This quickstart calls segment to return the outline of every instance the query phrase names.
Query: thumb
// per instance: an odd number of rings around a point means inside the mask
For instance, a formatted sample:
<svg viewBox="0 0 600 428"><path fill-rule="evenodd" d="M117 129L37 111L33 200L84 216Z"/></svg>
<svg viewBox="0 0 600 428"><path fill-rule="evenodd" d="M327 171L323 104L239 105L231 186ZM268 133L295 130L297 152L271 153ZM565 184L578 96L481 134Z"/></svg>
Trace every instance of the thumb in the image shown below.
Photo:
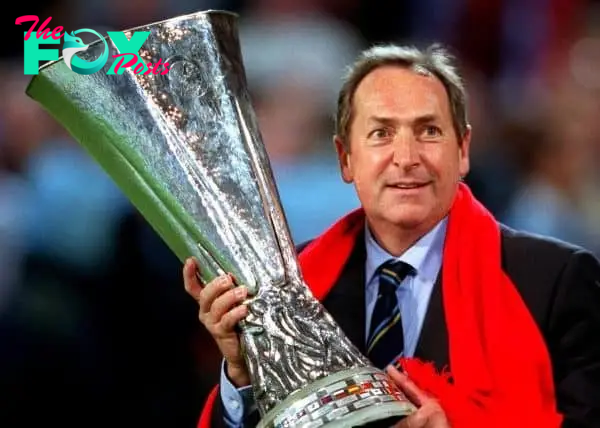
<svg viewBox="0 0 600 428"><path fill-rule="evenodd" d="M417 386L413 381L409 379L407 375L401 372L394 367L390 365L386 370L389 376L393 379L395 383L409 400L418 407L421 407L430 397Z"/></svg>

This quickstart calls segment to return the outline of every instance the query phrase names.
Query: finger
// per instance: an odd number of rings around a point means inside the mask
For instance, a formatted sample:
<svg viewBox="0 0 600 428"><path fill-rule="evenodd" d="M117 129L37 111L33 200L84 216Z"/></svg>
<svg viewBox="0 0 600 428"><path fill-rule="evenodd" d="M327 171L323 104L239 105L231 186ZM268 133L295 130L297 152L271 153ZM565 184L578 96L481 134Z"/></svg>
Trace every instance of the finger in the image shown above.
<svg viewBox="0 0 600 428"><path fill-rule="evenodd" d="M403 418L400 422L396 423L393 428L411 428L410 416Z"/></svg>
<svg viewBox="0 0 600 428"><path fill-rule="evenodd" d="M240 305L227 312L221 319L220 326L220 330L224 333L230 332L234 330L236 325L245 318L248 314L248 307L245 305Z"/></svg>
<svg viewBox="0 0 600 428"><path fill-rule="evenodd" d="M235 306L241 303L247 296L247 287L239 286L224 293L215 299L210 309L211 316L215 323L220 322L222 317Z"/></svg>
<svg viewBox="0 0 600 428"><path fill-rule="evenodd" d="M412 403L419 407L423 405L429 398L425 393L418 388L416 384L409 379L408 376L398 370L394 366L389 366L386 370L388 374L392 379L395 383Z"/></svg>
<svg viewBox="0 0 600 428"><path fill-rule="evenodd" d="M187 290L189 294L190 292L188 289L193 289L196 296L199 292L196 290L200 290L205 287L202 282L202 278L200 276L200 269L198 266L198 261L193 257L189 257L185 262L183 266L183 280Z"/></svg>
<svg viewBox="0 0 600 428"><path fill-rule="evenodd" d="M196 300L198 300L203 287L198 278L197 273L198 271L197 264L194 258L190 257L191 258L186 259L185 263L183 267L183 276L185 289L189 295L193 297Z"/></svg>
<svg viewBox="0 0 600 428"><path fill-rule="evenodd" d="M420 409L403 419L394 426L394 428L425 428L428 423L428 418L426 414L424 414Z"/></svg>
<svg viewBox="0 0 600 428"><path fill-rule="evenodd" d="M211 307L216 299L224 293L233 287L233 281L229 275L223 275L214 279L203 288L199 296L200 313L207 313L211 312Z"/></svg>

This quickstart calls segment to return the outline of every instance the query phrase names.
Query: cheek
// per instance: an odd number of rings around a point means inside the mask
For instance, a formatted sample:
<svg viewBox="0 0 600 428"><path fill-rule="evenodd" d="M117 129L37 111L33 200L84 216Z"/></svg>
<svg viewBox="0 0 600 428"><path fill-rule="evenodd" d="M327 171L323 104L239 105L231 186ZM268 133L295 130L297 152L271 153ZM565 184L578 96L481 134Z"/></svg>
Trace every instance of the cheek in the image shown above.
<svg viewBox="0 0 600 428"><path fill-rule="evenodd" d="M363 148L359 154L358 152L356 167L357 165L356 172L360 175L374 179L382 175L388 163L386 160L389 156L386 155L385 151L380 148Z"/></svg>
<svg viewBox="0 0 600 428"><path fill-rule="evenodd" d="M450 167L449 160L444 158L443 153L439 150L434 148L423 152L421 158L423 165L427 171L428 175L434 180L438 181L444 177L445 173Z"/></svg>
<svg viewBox="0 0 600 428"><path fill-rule="evenodd" d="M372 197L377 193L379 186L380 178L385 170L385 159L377 152L364 150L359 153L354 153L354 158L352 164L352 168L355 185L359 193L361 198Z"/></svg>
<svg viewBox="0 0 600 428"><path fill-rule="evenodd" d="M425 153L423 157L423 162L428 171L431 176L443 185L449 182L453 182L458 180L460 176L459 168L460 162L458 152L454 150L450 151L441 145L437 146L432 146L431 150Z"/></svg>

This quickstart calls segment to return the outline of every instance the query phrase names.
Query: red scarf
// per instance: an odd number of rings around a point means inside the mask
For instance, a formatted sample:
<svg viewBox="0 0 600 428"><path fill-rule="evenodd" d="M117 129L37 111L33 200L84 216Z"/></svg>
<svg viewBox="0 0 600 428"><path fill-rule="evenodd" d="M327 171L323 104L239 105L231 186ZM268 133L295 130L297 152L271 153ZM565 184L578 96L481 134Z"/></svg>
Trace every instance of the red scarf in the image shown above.
<svg viewBox="0 0 600 428"><path fill-rule="evenodd" d="M461 183L449 215L443 258L442 282L444 307L449 338L449 352L453 383L447 381L449 373L436 374L432 364L405 358L401 362L408 375L419 387L439 400L449 419L453 428L505 427L508 423L512 428L548 427L555 428L560 426L562 419L556 408L551 363L543 338L516 288L501 267L501 238L498 224L491 214L475 199L467 186ZM316 298L322 300L328 293L340 274L364 225L365 217L361 208L345 216L309 245L298 257L305 280ZM198 427L209 427L210 409L216 396L216 389L211 393Z"/></svg>

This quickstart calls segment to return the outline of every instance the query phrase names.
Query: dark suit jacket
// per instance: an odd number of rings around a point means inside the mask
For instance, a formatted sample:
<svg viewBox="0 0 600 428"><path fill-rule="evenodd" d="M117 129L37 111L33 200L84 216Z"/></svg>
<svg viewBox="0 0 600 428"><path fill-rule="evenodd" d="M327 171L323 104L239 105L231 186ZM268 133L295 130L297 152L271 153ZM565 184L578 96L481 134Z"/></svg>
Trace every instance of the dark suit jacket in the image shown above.
<svg viewBox="0 0 600 428"><path fill-rule="evenodd" d="M561 242L515 231L502 225L502 260L503 268L515 285L545 338L552 360L558 408L565 417L563 428L600 428L600 262L587 251ZM336 284L322 302L352 342L364 353L365 300L364 283L366 253L363 239L358 239L353 251ZM442 301L442 289L439 277L432 294L421 335L416 348L415 357L433 362L440 369L446 366L450 367L447 329ZM222 410L218 404L213 411L213 426L222 426ZM247 426L254 426L257 420L256 415L252 415L247 422ZM350 305L355 309L348 311Z"/></svg>

